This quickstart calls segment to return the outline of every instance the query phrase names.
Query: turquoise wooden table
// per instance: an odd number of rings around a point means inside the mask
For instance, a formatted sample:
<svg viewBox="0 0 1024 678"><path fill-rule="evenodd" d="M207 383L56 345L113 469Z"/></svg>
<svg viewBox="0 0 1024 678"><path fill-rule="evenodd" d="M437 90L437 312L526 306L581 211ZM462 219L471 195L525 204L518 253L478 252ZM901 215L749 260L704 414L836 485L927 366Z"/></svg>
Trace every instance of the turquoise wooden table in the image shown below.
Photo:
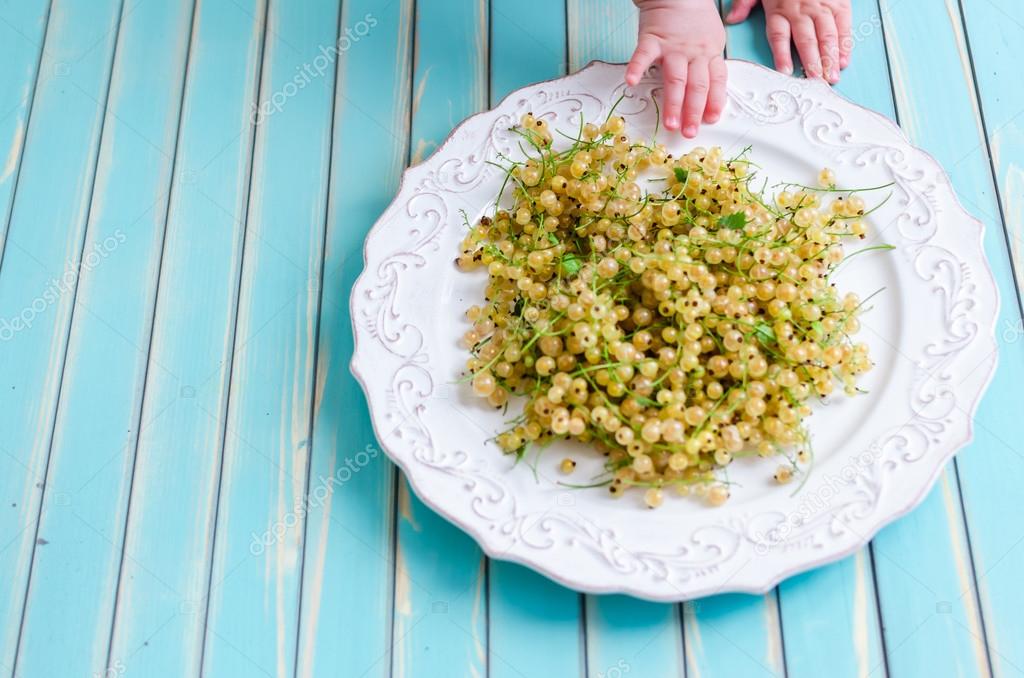
<svg viewBox="0 0 1024 678"><path fill-rule="evenodd" d="M426 157L456 123L520 86L577 69L592 59L625 60L635 42L636 14L628 0L161 0L0 0L0 612L0 674L32 678L87 676L588 676L605 677L1024 676L1024 416L1024 332L1019 295L1024 194L1024 104L1018 49L1024 42L1024 14L1018 0L854 0L856 49L838 91L894 119L948 169L963 203L986 224L985 246L1002 296L999 371L975 418L976 440L950 464L925 503L847 560L789 580L767 596L723 595L679 606L579 595L518 566L486 559L471 540L423 507L376 446L361 391L347 370L352 348L346 297L360 267L363 236L394 194L403 168ZM768 62L762 14L729 32L728 56Z"/></svg>

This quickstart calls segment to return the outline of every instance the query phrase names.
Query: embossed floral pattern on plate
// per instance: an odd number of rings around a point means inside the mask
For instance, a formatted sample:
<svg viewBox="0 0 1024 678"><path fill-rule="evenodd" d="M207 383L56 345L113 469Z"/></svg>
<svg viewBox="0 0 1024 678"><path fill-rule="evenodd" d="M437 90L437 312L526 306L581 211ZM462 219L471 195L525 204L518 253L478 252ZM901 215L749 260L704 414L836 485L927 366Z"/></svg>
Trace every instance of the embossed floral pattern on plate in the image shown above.
<svg viewBox="0 0 1024 678"><path fill-rule="evenodd" d="M981 246L982 225L963 210L937 161L911 145L892 122L843 99L822 82L788 78L751 63L730 60L729 106L721 123L704 129L696 143L736 150L752 145L751 156L773 180L810 181L823 165L834 168L843 186L890 185L891 198L871 217L872 241L894 244L894 252L852 259L841 281L861 293L884 287L858 338L869 342L876 365L869 378L870 394L820 406L809 422L818 458L813 473L798 492L766 482L775 466L769 462L735 465L733 496L723 508L711 508L692 500L668 501L659 511L645 511L637 500L610 500L601 489L570 490L559 484L553 465L564 455L552 450L535 474L503 457L489 440L502 426L503 416L481 407L456 380L466 355L456 342L465 328L462 311L480 296L480 279L457 272L451 263L464 230L462 211L473 220L491 206L502 176L490 163L519 153L516 137L507 130L527 111L547 119L552 128L573 132L581 119L603 118L617 99L633 135L653 135L659 82L653 74L633 89L623 86L624 66L595 62L574 75L520 89L494 109L465 120L427 161L406 171L398 196L373 227L365 245L365 269L351 293L351 315L357 345L351 368L365 390L377 438L426 503L473 536L490 556L521 562L568 586L590 592L622 592L654 600L677 601L728 591L763 592L790 575L842 557L863 546L881 527L919 504L952 454L970 440L972 416L996 364L997 291ZM673 149L685 148L681 139L671 139Z"/></svg>

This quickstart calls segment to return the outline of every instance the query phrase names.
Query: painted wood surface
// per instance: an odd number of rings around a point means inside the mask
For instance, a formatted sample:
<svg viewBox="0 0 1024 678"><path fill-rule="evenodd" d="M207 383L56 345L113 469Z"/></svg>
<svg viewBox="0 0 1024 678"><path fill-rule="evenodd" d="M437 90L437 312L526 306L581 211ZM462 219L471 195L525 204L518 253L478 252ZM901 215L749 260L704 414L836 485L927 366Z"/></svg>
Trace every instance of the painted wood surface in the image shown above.
<svg viewBox="0 0 1024 678"><path fill-rule="evenodd" d="M359 22L375 22L368 34L339 54L335 94L330 184L322 281L313 428L302 575L302 592L296 676L336 676L343 665L355 676L390 676L394 574L395 471L375 440L361 389L348 370L353 348L347 293L362 268L362 245L366 232L394 194L407 159L413 38L412 0L392 3L384 7L372 0L341 4L341 31L363 29ZM353 624L353 611L359 610L365 621Z"/></svg>
<svg viewBox="0 0 1024 678"><path fill-rule="evenodd" d="M0 36L0 62L5 65L0 71L0 139L3 143L0 167L0 252L5 239L25 145L26 132L31 113L35 89L40 78L39 68L48 22L50 0L35 0L30 2L8 3L0 8Z"/></svg>
<svg viewBox="0 0 1024 678"><path fill-rule="evenodd" d="M319 0L300 4L272 2L269 9L238 304L207 614L203 669L211 675L241 675L256 671L279 676L294 670L311 425L327 193L330 165L336 57L326 57L339 43L339 4L334 0Z"/></svg>
<svg viewBox="0 0 1024 678"><path fill-rule="evenodd" d="M17 671L25 675L59 675L70 662L96 674L104 672L122 547L125 514L148 359L153 312L177 143L179 116L193 24L193 3L147 3L124 15L120 27L94 189L54 425L32 574L25 600ZM90 454L83 454L83 441L88 441ZM59 589L46 584L54 581L64 582ZM125 296L124 289L134 289L138 293Z"/></svg>
<svg viewBox="0 0 1024 678"><path fill-rule="evenodd" d="M266 4L255 0L247 3L198 3L181 118L175 176L168 214L145 388L117 588L115 613L109 635L108 670L123 676L198 675L202 659L211 560L236 303L248 198L254 109L261 70Z"/></svg>
<svg viewBox="0 0 1024 678"><path fill-rule="evenodd" d="M1024 674L1024 529L1016 524L1024 475L1018 392L1024 377L1024 331L1020 301L1024 92L1014 85L1024 20L1011 0L855 1L854 59L836 89L853 101L893 118L948 170L961 200L986 226L985 247L1002 295L999 370L975 418L975 437L918 510L883 531L867 549L833 565L790 579L766 596L722 595L682 605L653 604L618 596L581 596L515 564L488 560L468 537L426 509L381 452L348 364L352 350L347 291L361 269L361 239L395 192L404 165L425 159L456 123L527 83L559 76L594 59L625 61L635 45L636 13L630 0L512 1L230 0L0 0L0 323L0 616L0 674L15 676L484 676L907 676ZM760 11L729 31L728 56L769 63Z"/></svg>
<svg viewBox="0 0 1024 678"><path fill-rule="evenodd" d="M107 109L108 88L122 12L120 0L88 2L55 2L47 19L46 39L38 69L41 75L31 97L32 114L25 131L16 191L12 196L8 229L0 262L0 316L4 324L3 349L0 353L0 500L4 509L0 517L0 582L0 663L13 671L28 578L37 544L37 533L55 413L80 267L83 259L84 234L93 204L94 182ZM11 149L4 149L0 156L10 157Z"/></svg>

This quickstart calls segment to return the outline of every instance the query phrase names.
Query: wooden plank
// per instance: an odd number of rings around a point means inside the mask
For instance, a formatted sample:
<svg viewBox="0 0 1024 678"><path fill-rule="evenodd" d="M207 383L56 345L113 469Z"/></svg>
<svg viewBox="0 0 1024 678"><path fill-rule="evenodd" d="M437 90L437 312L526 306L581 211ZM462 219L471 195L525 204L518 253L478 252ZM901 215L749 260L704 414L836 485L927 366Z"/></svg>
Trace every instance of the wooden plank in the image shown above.
<svg viewBox="0 0 1024 678"><path fill-rule="evenodd" d="M777 596L773 593L766 596L751 596L743 594L724 594L684 604L684 633L686 648L686 675L703 676L785 676L786 672Z"/></svg>
<svg viewBox="0 0 1024 678"><path fill-rule="evenodd" d="M890 676L926 676L943 675L984 676L989 674L982 628L975 598L967 539L962 526L955 472L948 470L939 478L938 485L919 508L881 532L874 541L876 573L885 636L886 660Z"/></svg>
<svg viewBox="0 0 1024 678"><path fill-rule="evenodd" d="M392 673L395 677L416 676L474 676L487 674L487 589L486 562L480 549L469 537L431 511L416 498L403 477L398 484ZM415 50L411 136L411 162L416 163L428 156L459 121L487 106L488 42L488 4L482 0L471 3L453 3L442 0L420 0L416 1Z"/></svg>
<svg viewBox="0 0 1024 678"><path fill-rule="evenodd" d="M53 6L40 72L55 75L41 80L34 93L32 118L25 134L26 151L23 155L0 272L0 319L4 333L0 364L0 527L0 578L5 584L0 592L0 664L10 667L13 663L36 532L56 404L87 218L89 213L112 60L121 11L119 0L88 2L58 2Z"/></svg>
<svg viewBox="0 0 1024 678"><path fill-rule="evenodd" d="M495 678L550 675L555 676L578 676L583 674L585 652L580 595L523 566L492 559L489 564L489 675Z"/></svg>
<svg viewBox="0 0 1024 678"><path fill-rule="evenodd" d="M830 675L841 676L885 675L881 627L876 599L870 548L864 548L852 556L836 563L799 575L779 585L780 616L784 633L787 676L794 678L819 676L823 665L830 666Z"/></svg>
<svg viewBox="0 0 1024 678"><path fill-rule="evenodd" d="M588 676L684 676L684 649L681 630L681 607L677 605L648 602L622 595L586 596L586 655Z"/></svg>
<svg viewBox="0 0 1024 678"><path fill-rule="evenodd" d="M193 2L144 4L124 17L121 25L84 251L61 386L38 535L25 606L16 672L29 676L104 672L120 561L124 522L143 388L169 192L171 187L181 99L193 14ZM89 454L82 454L83 441L88 441Z"/></svg>
<svg viewBox="0 0 1024 678"><path fill-rule="evenodd" d="M336 56L329 49L357 48L340 28L337 0L316 0L299 5L277 0L270 2L259 121L252 170L252 185L239 298L207 621L203 671L211 675L244 675L260 672L283 677L295 668L302 546L316 353L315 348L330 166Z"/></svg>
<svg viewBox="0 0 1024 678"><path fill-rule="evenodd" d="M587 665L590 675L615 675L615 671L625 671L619 664L620 660L630 667L632 675L683 675L684 669L681 611L679 606L646 602L622 596L586 596L586 615ZM635 8L629 0L601 0L597 3L586 0L567 0L569 62L571 69L577 69L596 59L614 62L627 61L635 47L637 25Z"/></svg>
<svg viewBox="0 0 1024 678"><path fill-rule="evenodd" d="M583 674L584 650L580 595L520 565L492 559L489 563L489 645L489 675L496 678L545 675L576 676ZM533 82L551 79L564 74L566 65L566 21L564 5L553 5L547 0L491 0L491 47L490 56L491 104L495 105L510 92ZM543 21L532 20L543 15Z"/></svg>
<svg viewBox="0 0 1024 678"><path fill-rule="evenodd" d="M297 677L334 676L343 665L354 675L383 677L389 674L393 578L394 468L378 448L360 387L348 370L353 350L348 294L362 266L362 244L367 230L392 198L407 157L412 57L412 0L381 5L373 0L350 0L341 4L341 26L355 29L359 21L374 22L365 38L339 56L336 91L333 148L319 332L308 511L306 521Z"/></svg>
<svg viewBox="0 0 1024 678"><path fill-rule="evenodd" d="M872 560L869 549L865 548L853 557L784 582L779 588L780 618L785 634L785 653L787 674L793 678L817 676L826 660L838 675L863 675L884 664L882 660L882 638L875 596ZM854 54L851 64L842 74L837 91L861 105L893 117L894 109L888 75L885 48L880 29L881 21L876 4L853 2ZM758 8L746 22L728 27L728 56L772 66L773 60L766 40L763 10Z"/></svg>
<svg viewBox="0 0 1024 678"><path fill-rule="evenodd" d="M954 2L933 10L933 21L941 26L943 81L924 75L924 59L919 55L906 67L916 75L908 91L923 118L920 134L936 144L932 149L951 173L956 189L967 208L986 223L985 249L998 284L1002 302L996 331L1000 352L998 370L975 418L975 442L956 458L991 666L996 677L1024 674L1024 588L1019 577L1024 565L1023 530L1007 517L1019 514L1018 490L1024 479L1024 459L1020 445L1020 386L1024 379L1024 329L1020 307L1022 218L1024 131L1019 115L1024 108L1024 92L1011 84L1018 77L1004 60L1013 58L1024 31L1017 5L998 0L963 3L961 21ZM909 24L909 17L893 7L893 31L903 44L920 34ZM983 140L978 132L979 113L983 114ZM939 120L931 119L936 106L943 112Z"/></svg>
<svg viewBox="0 0 1024 678"><path fill-rule="evenodd" d="M169 209L146 383L108 664L124 677L162 675L191 676L199 673L222 440L240 263L247 205L253 132L252 115L259 80L266 5L260 0L232 2L199 2L181 120L175 179Z"/></svg>
<svg viewBox="0 0 1024 678"><path fill-rule="evenodd" d="M490 104L495 106L512 91L528 84L560 77L566 73L568 55L566 35L566 5L543 0L491 0L490 11Z"/></svg>
<svg viewBox="0 0 1024 678"><path fill-rule="evenodd" d="M613 62L627 62L636 47L637 31L637 12L631 0L566 0L569 43L569 71L576 71L595 59Z"/></svg>
<svg viewBox="0 0 1024 678"><path fill-rule="evenodd" d="M0 71L0 253L3 250L22 158L24 152L26 131L30 117L34 92L40 75L39 68L48 22L50 0L31 0L26 2L8 3L0 8L0 64L5 65Z"/></svg>
<svg viewBox="0 0 1024 678"><path fill-rule="evenodd" d="M1005 84L1013 81L1017 74L1009 69L1017 42L1024 34L1024 23L1019 16L1019 8L1003 0L975 1L967 0L961 4L966 32L964 46L969 48L969 55L988 144L973 151L972 155L990 155L995 181L996 194L999 198L1012 256L1011 270L1015 273L1018 290L1012 297L1003 296L1004 306L1010 304L1011 316L1000 320L1012 344L1023 335L1019 323L1015 321L1012 311L1013 301L1019 306L1021 294L1024 290L1024 263L1021 246L1024 235L1024 207L1021 200L1024 154L1024 122L1019 118L1024 106L1024 91Z"/></svg>
<svg viewBox="0 0 1024 678"><path fill-rule="evenodd" d="M984 638L984 625L978 608L968 536L964 527L957 470L967 458L988 453L976 443L962 451L957 461L947 469L922 507L880 533L873 544L890 672L895 675L932 675L954 671L961 675L988 675L990 669ZM950 173L958 194L966 206L987 222L986 249L991 262L1006 258L999 226L988 165L983 154L961 164L957 163L984 141L977 113L959 18L953 2L929 4L911 12L897 2L881 0L880 4L898 117L912 142L930 151ZM989 492L991 478L985 478L976 491ZM1003 376L1015 376L1017 386L1022 373L1006 375L1005 362L999 371ZM998 392L991 388L984 403L992 403ZM1015 419L1008 418L999 428L1005 433Z"/></svg>
<svg viewBox="0 0 1024 678"><path fill-rule="evenodd" d="M391 670L393 676L482 676L487 672L487 630L488 612L486 565L484 557L475 543L467 536L428 508L414 496L406 478L399 479L397 509L398 513L397 552L395 568L393 647Z"/></svg>

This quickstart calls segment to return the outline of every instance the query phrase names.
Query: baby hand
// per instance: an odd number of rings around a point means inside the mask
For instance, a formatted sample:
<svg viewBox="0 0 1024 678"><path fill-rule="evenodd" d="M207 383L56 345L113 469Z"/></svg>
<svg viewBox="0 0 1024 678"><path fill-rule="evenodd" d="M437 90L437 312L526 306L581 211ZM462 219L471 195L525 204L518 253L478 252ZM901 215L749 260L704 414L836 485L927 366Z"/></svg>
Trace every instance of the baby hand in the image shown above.
<svg viewBox="0 0 1024 678"><path fill-rule="evenodd" d="M839 81L839 70L848 66L853 45L852 34L852 17L850 0L762 0L766 16L766 30L777 70L787 74L793 73L790 42L791 38L795 44L806 74L810 77L824 77L831 85ZM745 20L758 0L735 0L726 19L730 24Z"/></svg>
<svg viewBox="0 0 1024 678"><path fill-rule="evenodd" d="M672 130L682 128L683 135L690 138L695 136L701 121L712 124L718 120L725 105L727 70L722 56L726 38L715 0L634 0L639 10L639 29L638 44L626 71L626 84L636 85L649 67L660 60L664 85L662 114L666 128Z"/></svg>

